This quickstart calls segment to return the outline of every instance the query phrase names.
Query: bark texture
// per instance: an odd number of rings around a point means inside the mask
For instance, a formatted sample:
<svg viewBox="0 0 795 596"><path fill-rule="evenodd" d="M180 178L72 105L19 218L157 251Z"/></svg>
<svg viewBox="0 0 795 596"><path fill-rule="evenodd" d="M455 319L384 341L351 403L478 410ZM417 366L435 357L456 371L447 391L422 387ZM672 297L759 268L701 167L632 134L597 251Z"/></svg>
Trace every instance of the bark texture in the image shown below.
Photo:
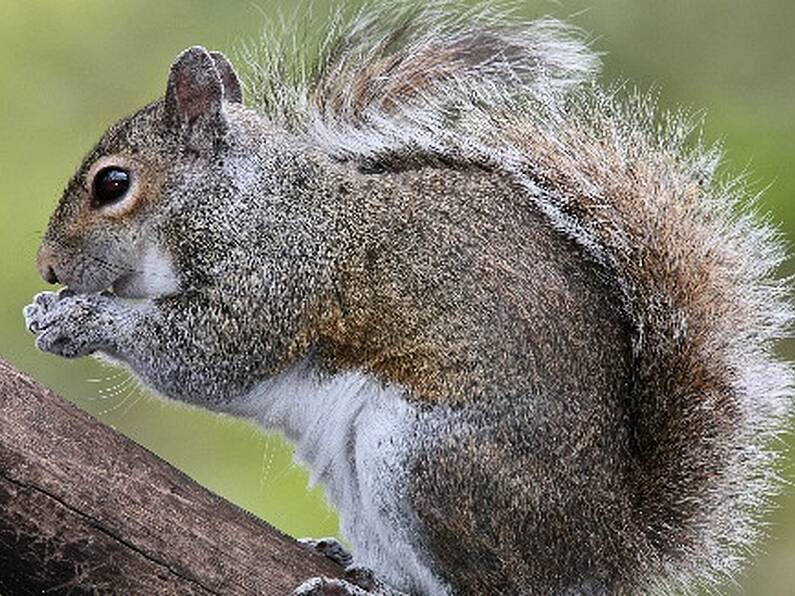
<svg viewBox="0 0 795 596"><path fill-rule="evenodd" d="M48 593L153 594L288 594L307 578L320 575L339 578L343 569L201 486L147 450L98 421L0 359L0 594L7 596Z"/></svg>

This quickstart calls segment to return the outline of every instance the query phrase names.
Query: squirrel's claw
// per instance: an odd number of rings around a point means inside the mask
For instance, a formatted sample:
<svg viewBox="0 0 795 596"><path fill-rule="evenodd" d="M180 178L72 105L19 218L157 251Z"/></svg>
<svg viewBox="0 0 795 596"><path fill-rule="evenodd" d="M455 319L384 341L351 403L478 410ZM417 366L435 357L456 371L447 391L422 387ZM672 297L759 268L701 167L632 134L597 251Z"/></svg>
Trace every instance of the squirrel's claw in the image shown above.
<svg viewBox="0 0 795 596"><path fill-rule="evenodd" d="M384 596L398 596L402 594L391 589L378 580L370 569L352 565L353 558L350 552L335 538L329 538L315 539L306 538L298 540L302 544L311 548L345 568L345 579L334 579L319 577L308 580L293 592L297 596L314 596L318 595L337 596L357 595Z"/></svg>
<svg viewBox="0 0 795 596"><path fill-rule="evenodd" d="M318 552L344 568L348 568L353 563L353 558L351 554L337 539L329 537L318 539L307 538L299 539L300 543Z"/></svg>
<svg viewBox="0 0 795 596"><path fill-rule="evenodd" d="M324 577L311 578L299 586L294 592L294 596L407 596L406 594L393 589L377 579L371 570L362 567L348 566L345 571L345 579L335 579Z"/></svg>
<svg viewBox="0 0 795 596"><path fill-rule="evenodd" d="M407 594L394 590L375 578L371 570L362 568L350 567L346 570L345 579L334 579L323 577L318 577L307 580L293 592L294 596L407 596Z"/></svg>
<svg viewBox="0 0 795 596"><path fill-rule="evenodd" d="M347 581L338 579L332 579L324 577L317 577L306 581L293 592L294 596L372 596L372 593L365 590Z"/></svg>
<svg viewBox="0 0 795 596"><path fill-rule="evenodd" d="M35 296L32 303L28 305L23 309L23 313L27 330L37 335L46 328L47 313L50 311L54 303L58 301L59 295L57 292L41 292Z"/></svg>

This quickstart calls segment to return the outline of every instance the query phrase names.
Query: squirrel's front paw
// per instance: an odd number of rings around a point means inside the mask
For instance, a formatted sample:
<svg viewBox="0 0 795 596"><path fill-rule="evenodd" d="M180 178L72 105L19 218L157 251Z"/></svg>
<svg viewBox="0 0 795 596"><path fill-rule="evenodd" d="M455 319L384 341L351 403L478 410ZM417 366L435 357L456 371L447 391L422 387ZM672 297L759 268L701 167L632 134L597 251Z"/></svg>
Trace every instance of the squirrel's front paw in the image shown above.
<svg viewBox="0 0 795 596"><path fill-rule="evenodd" d="M27 329L36 335L36 346L41 350L69 358L83 356L105 347L114 335L116 323L113 313L111 298L101 295L78 295L65 288L59 292L43 292L36 295L33 302L23 309Z"/></svg>

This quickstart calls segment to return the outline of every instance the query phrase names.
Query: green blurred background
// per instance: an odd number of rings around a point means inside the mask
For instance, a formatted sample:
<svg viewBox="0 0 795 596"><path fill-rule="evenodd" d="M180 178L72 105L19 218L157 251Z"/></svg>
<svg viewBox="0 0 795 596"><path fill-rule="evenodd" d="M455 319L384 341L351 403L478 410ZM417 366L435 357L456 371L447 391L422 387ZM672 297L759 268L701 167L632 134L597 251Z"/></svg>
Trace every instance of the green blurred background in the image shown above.
<svg viewBox="0 0 795 596"><path fill-rule="evenodd" d="M325 505L321 489L307 489L305 471L291 462L291 449L280 437L261 433L251 425L163 402L142 393L125 375L88 358L74 363L36 352L23 324L21 310L34 293L44 288L34 269L35 250L49 214L74 167L107 126L163 92L170 60L183 48L197 43L235 55L244 42L256 40L266 18L296 11L295 5L264 0L235 2L138 0L25 1L0 0L0 287L0 355L188 473L198 481L294 536L324 536L337 532L337 516ZM753 187L766 190L762 206L783 224L789 240L795 231L795 166L795 4L794 0L720 1L561 0L556 2L516 2L526 16L549 14L571 20L593 34L595 48L603 53L607 79L626 78L644 88L657 85L663 106L682 104L706 111L706 139L724 139L728 164L736 171L748 169ZM725 590L753 594L795 594L795 489L790 488L769 520L770 539L738 585ZM789 482L795 479L791 458L783 470ZM325 2L315 2L315 11L322 15Z"/></svg>

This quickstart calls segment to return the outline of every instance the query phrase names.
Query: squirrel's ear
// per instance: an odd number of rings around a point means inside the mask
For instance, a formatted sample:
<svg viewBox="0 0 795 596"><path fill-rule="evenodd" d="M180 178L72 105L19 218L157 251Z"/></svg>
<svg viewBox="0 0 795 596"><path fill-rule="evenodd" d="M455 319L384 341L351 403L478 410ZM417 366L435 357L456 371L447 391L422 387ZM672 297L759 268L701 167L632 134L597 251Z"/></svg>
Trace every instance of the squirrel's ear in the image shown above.
<svg viewBox="0 0 795 596"><path fill-rule="evenodd" d="M210 53L223 84L224 98L227 102L242 103L243 98L242 89L239 78L232 65L224 54L217 51L210 52Z"/></svg>
<svg viewBox="0 0 795 596"><path fill-rule="evenodd" d="M166 114L169 119L193 121L200 116L220 111L224 93L222 79L209 52L204 47L194 46L182 52L172 65L167 87L165 101Z"/></svg>

